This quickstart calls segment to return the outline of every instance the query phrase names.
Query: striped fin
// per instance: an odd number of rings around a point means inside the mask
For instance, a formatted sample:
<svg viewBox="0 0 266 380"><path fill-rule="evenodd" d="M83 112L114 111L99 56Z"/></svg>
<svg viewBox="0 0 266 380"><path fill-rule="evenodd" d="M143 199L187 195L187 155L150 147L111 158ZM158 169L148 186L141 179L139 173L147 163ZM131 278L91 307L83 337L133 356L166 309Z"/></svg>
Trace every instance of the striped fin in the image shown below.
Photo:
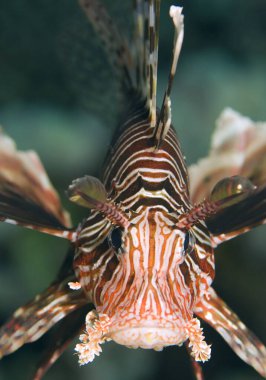
<svg viewBox="0 0 266 380"><path fill-rule="evenodd" d="M157 83L158 52L159 34L160 1L156 0L145 0L144 3L144 13L145 19L144 36L145 52L144 50L145 58L144 63L146 67L146 74L147 96L148 108L150 112L151 127L155 127L156 123L156 105Z"/></svg>
<svg viewBox="0 0 266 380"><path fill-rule="evenodd" d="M81 330L85 330L84 321L84 316L92 309L92 305L85 305L64 318L54 330L50 334L48 343L44 349L44 354L42 358L34 375L32 380L41 380L46 373L49 369L58 359L71 343L76 336L80 334Z"/></svg>
<svg viewBox="0 0 266 380"><path fill-rule="evenodd" d="M101 40L108 59L123 86L128 90L132 89L134 87L132 75L132 68L133 64L131 54L126 41L116 27L107 11L99 0L79 0L79 4L86 16L89 20L95 31Z"/></svg>
<svg viewBox="0 0 266 380"><path fill-rule="evenodd" d="M145 23L144 10L144 0L134 0L134 19L135 23L134 38L134 57L136 68L136 83L138 91L142 94L143 98L147 98L146 78L147 74L146 64L145 63L146 59L145 55L144 30Z"/></svg>
<svg viewBox="0 0 266 380"><path fill-rule="evenodd" d="M156 122L156 105L157 83L158 52L159 36L160 0L135 0L134 4L135 6L135 39L134 43L135 47L136 77L137 87L138 91L142 94L143 98L147 100L147 107L149 111L151 126L155 128Z"/></svg>
<svg viewBox="0 0 266 380"><path fill-rule="evenodd" d="M266 122L255 122L231 109L225 109L217 120L216 127L212 140L209 156L202 159L196 164L189 167L190 189L191 198L193 203L198 203L208 197L212 189L217 182L223 178L238 175L249 178L254 185L262 185L266 183Z"/></svg>
<svg viewBox="0 0 266 380"><path fill-rule="evenodd" d="M266 223L266 210L265 206L266 192L266 123L256 123L249 119L230 109L226 109L221 115L218 120L216 129L212 141L210 155L189 168L190 188L192 201L196 202L209 197L212 188L222 179L229 176L241 176L250 180L257 189L247 193L244 199L240 199L240 202L220 211L220 212L206 220L207 225L212 235L214 246L248 231L258 225Z"/></svg>
<svg viewBox="0 0 266 380"><path fill-rule="evenodd" d="M63 210L58 195L52 186L37 154L33 151L23 152L17 150L15 144L11 138L0 132L0 220L13 224L19 224L24 226L67 238L72 238L72 233L67 229L70 225L70 220L67 212Z"/></svg>
<svg viewBox="0 0 266 380"><path fill-rule="evenodd" d="M181 214L178 221L176 225L177 228L187 230L187 231L193 226L197 224L201 221L207 221L215 217L221 212L225 209L231 209L231 206L242 202L247 199L247 195L243 193L239 194L235 194L224 198L217 201L212 201L206 200L199 204L192 207L188 212ZM225 228L223 225L221 228Z"/></svg>
<svg viewBox="0 0 266 380"><path fill-rule="evenodd" d="M0 328L0 358L15 351L26 343L32 342L38 339L60 320L73 311L79 308L88 302L82 291L69 289L68 282L72 280L73 282L73 276L64 279L53 284L43 292L35 297L33 300L16 310L12 317Z"/></svg>
<svg viewBox="0 0 266 380"><path fill-rule="evenodd" d="M181 215L178 221L177 226L178 228L187 230L200 221L205 221L212 238L213 244L215 246L223 242L246 232L257 226L266 223L266 185L256 187L249 181L251 188L247 188L245 191L233 194L220 198L212 200L212 196L208 199L199 204L192 207L188 212ZM230 177L228 182L235 177ZM240 178L246 179L243 177L237 177Z"/></svg>
<svg viewBox="0 0 266 380"><path fill-rule="evenodd" d="M261 376L266 377L266 348L252 332L242 323L238 317L217 295L213 289L210 289L209 296L202 299L197 305L195 312L197 315L213 327L225 340L240 358L253 367Z"/></svg>
<svg viewBox="0 0 266 380"><path fill-rule="evenodd" d="M220 215L225 209L229 216L232 212L232 206L236 205L241 207L245 206L253 199L253 205L258 202L261 197L263 202L264 192L257 188L251 181L244 177L238 176L232 176L234 177L225 178L217 183L211 193L208 199L205 200L199 204L194 205L188 212L181 215L177 224L178 228L187 230L200 221L208 221L217 219L221 222ZM247 217L247 212L242 213L238 213L237 217L238 223L244 223L247 227L251 223L250 219L253 215L261 223L261 215L265 214L262 207L259 212L254 215L254 210L248 208L249 217ZM228 227L227 223L222 223L218 224L218 228L225 232ZM232 218L229 222L231 225L228 230L236 228L237 224L236 220L232 223Z"/></svg>
<svg viewBox="0 0 266 380"><path fill-rule="evenodd" d="M164 95L163 102L158 120L156 126L154 134L156 146L157 150L164 139L169 130L172 121L171 110L171 101L170 96L173 82L176 71L177 64L181 49L183 41L184 33L184 23L183 21L184 17L182 14L182 7L171 6L169 12L174 24L175 30L174 44L173 51L173 56L172 61L167 87Z"/></svg>
<svg viewBox="0 0 266 380"><path fill-rule="evenodd" d="M219 211L217 214L213 215L205 221L209 230L212 235L213 242L216 244L223 242L248 231L255 227L266 223L266 185L258 186L256 189L249 192L245 195L239 197L239 201L232 205Z"/></svg>

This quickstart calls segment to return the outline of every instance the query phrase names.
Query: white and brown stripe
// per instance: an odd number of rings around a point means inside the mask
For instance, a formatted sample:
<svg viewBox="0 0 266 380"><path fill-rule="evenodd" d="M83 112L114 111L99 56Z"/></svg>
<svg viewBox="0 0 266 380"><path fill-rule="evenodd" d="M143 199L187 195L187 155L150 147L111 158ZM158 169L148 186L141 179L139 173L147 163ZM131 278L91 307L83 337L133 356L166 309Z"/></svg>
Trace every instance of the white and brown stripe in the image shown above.
<svg viewBox="0 0 266 380"><path fill-rule="evenodd" d="M193 337L192 329L198 338L202 339L201 331L198 323L189 324L193 319L194 307L199 298L206 294L214 275L213 254L209 236L204 223L199 223L189 229L195 240L188 255L186 251L188 232L177 227L180 216L188 212L191 208L188 185L187 170L175 132L171 125L171 114L167 119L167 127L162 129L159 140L155 132L158 121L164 124L165 117L161 118L161 114L156 108L156 94L159 14L159 0L136 0L136 40L138 44L136 52L142 54L136 61L136 87L130 90L129 109L125 109L125 117L120 124L114 137L106 162L103 180L107 195L106 202L117 208L129 223L123 225L116 223L98 210L92 212L88 219L81 225L77 235L74 265L77 277L99 316L99 337L95 337L96 347L103 338L100 325L109 331L107 338L129 346L160 349L169 344L180 344L189 337ZM77 347L81 364L93 360L90 355L86 357L88 346L87 337L81 336L82 344ZM109 244L114 228L113 224L121 230L121 244L116 247ZM90 318L95 319L93 315L88 317L88 330L93 335L88 338L93 345L95 331L91 330ZM167 92L169 98L174 72ZM174 70L176 65L177 56L174 52ZM147 332L146 327L153 328ZM129 332L124 334L121 330Z"/></svg>
<svg viewBox="0 0 266 380"><path fill-rule="evenodd" d="M153 130L149 122L149 115L145 109L138 108L120 130L120 136L113 145L104 176L104 180L109 202L117 206L128 217L129 225L122 233L122 249L119 253L109 246L107 237L112 231L112 224L95 210L83 224L78 234L75 264L76 273L83 287L99 313L107 314L112 320L112 329L114 333L122 327L140 325L148 321L156 326L167 326L172 330L192 319L194 305L198 298L205 294L213 278L214 268L212 251L208 234L203 224L199 224L191 229L195 237L195 245L190 255L185 256L184 243L186 232L176 228L179 217L190 208L186 168L174 130L171 128L160 148L154 150ZM169 340L167 344L178 344L176 334L174 343Z"/></svg>

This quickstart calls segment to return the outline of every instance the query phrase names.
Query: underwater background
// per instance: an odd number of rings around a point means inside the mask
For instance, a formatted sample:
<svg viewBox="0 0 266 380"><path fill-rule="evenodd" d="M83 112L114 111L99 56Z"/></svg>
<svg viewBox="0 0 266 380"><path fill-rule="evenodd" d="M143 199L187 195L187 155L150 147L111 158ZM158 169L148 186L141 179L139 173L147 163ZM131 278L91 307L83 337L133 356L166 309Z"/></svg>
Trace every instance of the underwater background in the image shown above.
<svg viewBox="0 0 266 380"><path fill-rule="evenodd" d="M70 204L64 192L72 180L85 174L97 175L109 145L121 99L108 63L95 36L82 17L75 0L13 0L0 2L0 125L14 139L21 150L33 149L37 151L64 205L71 213L74 226L86 216L86 211ZM185 39L174 85L172 100L173 119L188 165L207 154L215 121L227 105L257 121L266 119L266 22L266 0L183 0L176 5L184 5L185 23ZM64 257L68 243L59 239L17 227L0 224L0 319L1 325L16 308L27 302L52 282ZM266 227L262 226L219 247L216 251L216 278L213 284L218 293L262 341L266 344L266 302L265 298L266 278ZM102 355L89 365L79 368L73 344L45 376L47 380L71 379L80 380L143 380L172 379L193 380L186 348L175 347L167 348L160 353L148 350L131 350L111 342L104 345ZM260 380L260 376L237 357L217 333L204 324L204 330L207 342L212 344L212 359L203 365L206 380ZM32 343L0 361L0 380L29 380L40 357L46 338ZM168 10L173 1L162 0L159 58L159 105L166 84L172 49L173 29ZM105 1L123 33L127 34L132 21L131 1Z"/></svg>

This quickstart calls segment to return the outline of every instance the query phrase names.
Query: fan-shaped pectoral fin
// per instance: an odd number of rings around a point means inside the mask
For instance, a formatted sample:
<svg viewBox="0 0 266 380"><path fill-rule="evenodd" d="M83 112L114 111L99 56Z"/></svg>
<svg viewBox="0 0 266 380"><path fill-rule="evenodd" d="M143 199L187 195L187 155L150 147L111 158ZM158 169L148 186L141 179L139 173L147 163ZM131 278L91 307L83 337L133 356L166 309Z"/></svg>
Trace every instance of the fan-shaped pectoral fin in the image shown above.
<svg viewBox="0 0 266 380"><path fill-rule="evenodd" d="M213 327L225 340L240 358L250 365L259 373L266 378L266 348L254 334L242 323L237 315L226 305L222 299L218 297L214 290L211 287L209 296L202 299L196 304L195 314Z"/></svg>
<svg viewBox="0 0 266 380"><path fill-rule="evenodd" d="M249 231L255 227L266 223L266 184L259 186L254 189L236 197L236 203L222 209L214 215L209 217L206 221L207 226L211 234L214 245L216 245Z"/></svg>
<svg viewBox="0 0 266 380"><path fill-rule="evenodd" d="M0 221L23 226L32 229L71 240L75 237L75 231L70 229L71 225L69 215L63 208L57 193L53 187L41 162L38 155L33 151L19 151L16 147L14 141L0 130Z"/></svg>
<svg viewBox="0 0 266 380"><path fill-rule="evenodd" d="M47 343L44 350L44 354L41 359L32 380L41 380L46 373L49 369L58 359L71 343L76 336L83 330L85 329L85 317L88 311L92 309L93 306L91 304L87 304L76 310L69 315L66 316L59 324L50 335Z"/></svg>
<svg viewBox="0 0 266 380"><path fill-rule="evenodd" d="M0 328L0 358L15 351L26 343L32 342L38 339L58 322L72 312L80 308L89 303L82 290L74 290L70 289L68 283L76 278L72 275L59 280L54 283L44 291L38 295L30 302L16 310L9 320Z"/></svg>
<svg viewBox="0 0 266 380"><path fill-rule="evenodd" d="M231 109L225 109L219 117L216 123L216 128L213 135L209 155L201 160L196 164L189 167L190 189L191 199L193 203L198 203L203 201L210 193L215 184L223 178L238 175L250 179L254 185L259 186L265 184L266 174L266 122L255 122Z"/></svg>

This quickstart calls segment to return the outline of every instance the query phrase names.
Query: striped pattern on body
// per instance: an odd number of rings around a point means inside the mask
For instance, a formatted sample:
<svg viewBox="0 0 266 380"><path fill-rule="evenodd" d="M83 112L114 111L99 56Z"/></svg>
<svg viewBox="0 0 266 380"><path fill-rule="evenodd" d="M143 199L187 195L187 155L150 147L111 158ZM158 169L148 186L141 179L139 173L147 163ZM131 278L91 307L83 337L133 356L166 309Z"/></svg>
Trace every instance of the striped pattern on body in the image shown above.
<svg viewBox="0 0 266 380"><path fill-rule="evenodd" d="M206 228L202 225L192 228L196 242L194 251L186 258L183 249L185 232L175 228L179 216L190 208L186 168L174 130L171 128L159 150L154 150L153 129L150 125L146 108L139 107L122 126L117 140L112 148L104 174L104 181L109 201L119 207L129 219L130 223L128 230L123 232L123 242L122 253L117 254L109 245L107 238L113 228L111 223L95 210L81 227L78 234L77 249L75 260L76 273L83 287L97 308L110 316L115 315L119 324L125 324L131 319L137 321L138 318L152 318L156 321L163 321L172 324L182 320L187 321L192 317L195 299L208 288L214 273L212 250ZM200 289L199 284L202 279L206 286L202 284ZM136 294L138 299L137 305L135 304Z"/></svg>
<svg viewBox="0 0 266 380"><path fill-rule="evenodd" d="M158 151L154 149L153 130L150 124L146 110L144 109L133 114L121 128L122 132L112 150L112 154L104 174L104 182L110 199L116 203L125 213L129 210L137 211L141 205L147 205L146 201L151 202L147 204L162 207L167 211L180 213L189 207L187 176L187 172L181 152L178 140L173 129L170 130L165 140L162 148Z"/></svg>

